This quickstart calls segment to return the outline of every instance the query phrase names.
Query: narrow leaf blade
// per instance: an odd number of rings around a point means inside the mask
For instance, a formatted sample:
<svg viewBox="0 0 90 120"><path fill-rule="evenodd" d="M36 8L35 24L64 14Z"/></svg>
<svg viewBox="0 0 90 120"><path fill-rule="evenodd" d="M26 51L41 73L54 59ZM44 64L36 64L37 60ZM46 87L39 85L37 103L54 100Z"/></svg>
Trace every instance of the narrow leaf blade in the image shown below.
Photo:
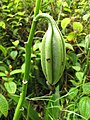
<svg viewBox="0 0 90 120"><path fill-rule="evenodd" d="M8 103L5 97L1 94L0 95L0 111L6 118L8 114L8 110L9 106L8 108Z"/></svg>

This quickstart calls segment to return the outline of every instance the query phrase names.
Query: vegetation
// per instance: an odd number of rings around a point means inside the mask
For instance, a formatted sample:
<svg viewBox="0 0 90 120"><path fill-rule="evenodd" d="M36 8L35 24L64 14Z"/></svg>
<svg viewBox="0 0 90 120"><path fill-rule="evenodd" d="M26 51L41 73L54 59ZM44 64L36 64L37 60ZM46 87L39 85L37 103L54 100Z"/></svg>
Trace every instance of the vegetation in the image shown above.
<svg viewBox="0 0 90 120"><path fill-rule="evenodd" d="M28 85L26 86L27 92L24 97L25 99L19 109L20 119L23 120L89 120L90 118L90 59L90 4L90 0L43 0L41 2L40 9L36 14L36 6L35 4L36 0L1 0L0 3L0 55L1 53L0 60L0 120L12 120L14 115L17 110L15 110L18 103L20 97L20 93L22 93L22 80L24 83L28 80L25 77L25 71L27 67L25 69L26 53L26 49L25 45L28 39L29 42L29 32L32 27L34 16L38 15L38 12L43 13L47 13L53 17L57 24L64 37L66 49L66 60L65 69L62 76L61 80L53 86L54 85L48 85L45 77L42 71L41 64L41 47L42 39L44 35L47 30L47 21L40 19L37 23L35 20L35 26L33 34L34 35L33 40L31 46L31 52L28 52L29 56L31 54L31 63L26 66L30 66L30 73L28 70L29 78ZM25 81L23 81L23 77Z"/></svg>

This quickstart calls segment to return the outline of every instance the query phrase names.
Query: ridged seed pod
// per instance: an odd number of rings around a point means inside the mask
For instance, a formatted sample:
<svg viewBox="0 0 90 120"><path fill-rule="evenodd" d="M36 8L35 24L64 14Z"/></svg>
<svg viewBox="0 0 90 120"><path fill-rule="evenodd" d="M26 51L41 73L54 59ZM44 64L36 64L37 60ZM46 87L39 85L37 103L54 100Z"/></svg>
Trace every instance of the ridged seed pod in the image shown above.
<svg viewBox="0 0 90 120"><path fill-rule="evenodd" d="M42 69L46 79L47 79L50 84L54 85L58 82L62 75L65 67L65 59L66 53L64 40L62 35L56 23L50 15L43 13L42 12L40 16L40 13L37 17L37 18L39 17L43 17L47 19L48 21L48 29L45 34L42 40L41 53L41 63Z"/></svg>

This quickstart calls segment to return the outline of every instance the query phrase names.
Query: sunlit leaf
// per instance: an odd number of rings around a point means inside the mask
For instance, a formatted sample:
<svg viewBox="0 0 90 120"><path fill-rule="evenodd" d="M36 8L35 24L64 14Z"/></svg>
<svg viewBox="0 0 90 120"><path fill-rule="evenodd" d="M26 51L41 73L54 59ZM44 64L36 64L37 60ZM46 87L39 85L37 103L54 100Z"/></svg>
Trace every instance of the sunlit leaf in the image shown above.
<svg viewBox="0 0 90 120"><path fill-rule="evenodd" d="M14 0L14 2L18 4L20 1L21 0Z"/></svg>
<svg viewBox="0 0 90 120"><path fill-rule="evenodd" d="M76 36L74 32L70 32L67 37L67 40L70 41L74 41L75 43L76 39Z"/></svg>
<svg viewBox="0 0 90 120"><path fill-rule="evenodd" d="M1 94L0 95L0 111L6 118L8 114L8 103L5 97Z"/></svg>
<svg viewBox="0 0 90 120"><path fill-rule="evenodd" d="M16 14L21 16L24 15L25 12L17 12Z"/></svg>
<svg viewBox="0 0 90 120"><path fill-rule="evenodd" d="M90 16L90 14L86 14L83 16L83 20L86 20L87 21Z"/></svg>
<svg viewBox="0 0 90 120"><path fill-rule="evenodd" d="M2 72L0 72L0 77L5 76L6 76L6 74Z"/></svg>
<svg viewBox="0 0 90 120"><path fill-rule="evenodd" d="M3 53L3 54L6 58L7 50L4 46L0 45L0 49Z"/></svg>
<svg viewBox="0 0 90 120"><path fill-rule="evenodd" d="M73 69L77 71L80 71L80 66L72 66Z"/></svg>
<svg viewBox="0 0 90 120"><path fill-rule="evenodd" d="M73 29L78 32L82 32L83 28L83 25L79 22L73 22Z"/></svg>
<svg viewBox="0 0 90 120"><path fill-rule="evenodd" d="M82 82L84 73L82 72L76 72L76 76L77 78L80 82L81 83Z"/></svg>
<svg viewBox="0 0 90 120"><path fill-rule="evenodd" d="M17 69L12 71L11 70L10 75L19 74L17 73L22 73L22 69Z"/></svg>
<svg viewBox="0 0 90 120"><path fill-rule="evenodd" d="M10 81L11 82L6 82L4 83L5 87L8 92L8 93L13 94L16 92L16 84L14 82Z"/></svg>
<svg viewBox="0 0 90 120"><path fill-rule="evenodd" d="M5 29L5 23L2 21L0 21L0 27L3 27L1 28Z"/></svg>
<svg viewBox="0 0 90 120"><path fill-rule="evenodd" d="M61 26L64 30L70 22L70 18L64 18L61 22Z"/></svg>
<svg viewBox="0 0 90 120"><path fill-rule="evenodd" d="M18 46L19 42L19 40L17 40L11 43L15 46Z"/></svg>
<svg viewBox="0 0 90 120"><path fill-rule="evenodd" d="M67 43L65 43L66 49L70 49L70 50L74 51L73 46L71 44Z"/></svg>
<svg viewBox="0 0 90 120"><path fill-rule="evenodd" d="M22 71L23 74L25 71L25 63L23 63L21 67Z"/></svg>
<svg viewBox="0 0 90 120"><path fill-rule="evenodd" d="M88 51L90 51L90 34L88 34L85 38L85 48L88 54Z"/></svg>

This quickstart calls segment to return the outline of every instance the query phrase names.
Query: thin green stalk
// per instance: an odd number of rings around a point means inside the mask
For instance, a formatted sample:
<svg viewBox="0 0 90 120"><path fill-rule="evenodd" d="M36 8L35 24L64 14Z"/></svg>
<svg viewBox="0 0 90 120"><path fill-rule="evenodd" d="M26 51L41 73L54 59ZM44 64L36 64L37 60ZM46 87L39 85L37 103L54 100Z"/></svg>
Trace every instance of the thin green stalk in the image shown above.
<svg viewBox="0 0 90 120"><path fill-rule="evenodd" d="M57 23L59 26L60 18L61 20L61 15L63 7L64 0L62 0L60 7L60 9L58 17Z"/></svg>
<svg viewBox="0 0 90 120"><path fill-rule="evenodd" d="M33 20L31 27L30 33L28 39L28 40L25 46L26 50L25 59L25 69L24 78L22 82L22 91L20 95L20 98L17 105L14 115L13 120L19 120L21 111L23 110L22 107L23 109L23 104L25 100L27 90L27 86L29 79L29 75L31 67L31 53L32 41L34 36L36 25L37 24L36 21ZM41 0L36 0L36 4L34 16L35 17L39 12Z"/></svg>
<svg viewBox="0 0 90 120"><path fill-rule="evenodd" d="M29 103L28 107L26 120L29 120L30 108L30 103Z"/></svg>

